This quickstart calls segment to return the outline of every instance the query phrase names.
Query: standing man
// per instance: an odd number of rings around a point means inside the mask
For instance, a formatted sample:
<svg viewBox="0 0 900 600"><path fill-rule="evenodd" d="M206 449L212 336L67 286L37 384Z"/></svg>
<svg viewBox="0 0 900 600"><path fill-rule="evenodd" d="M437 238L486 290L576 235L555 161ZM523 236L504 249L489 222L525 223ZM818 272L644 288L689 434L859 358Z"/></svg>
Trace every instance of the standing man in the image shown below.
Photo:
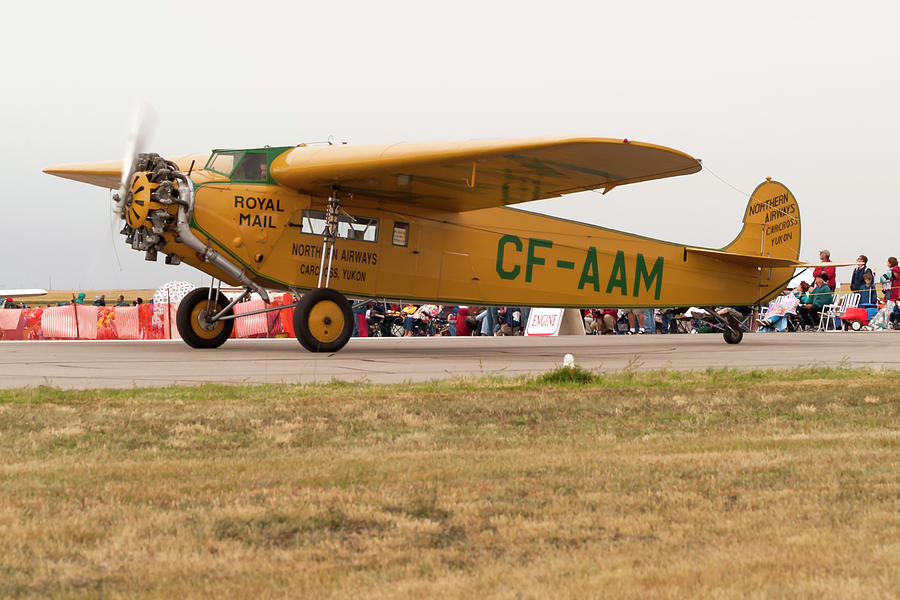
<svg viewBox="0 0 900 600"><path fill-rule="evenodd" d="M629 308L624 310L627 316L629 327L627 334L631 335L636 333L645 334L645 309L637 309ZM638 329L636 332L635 327L635 321L637 321Z"/></svg>

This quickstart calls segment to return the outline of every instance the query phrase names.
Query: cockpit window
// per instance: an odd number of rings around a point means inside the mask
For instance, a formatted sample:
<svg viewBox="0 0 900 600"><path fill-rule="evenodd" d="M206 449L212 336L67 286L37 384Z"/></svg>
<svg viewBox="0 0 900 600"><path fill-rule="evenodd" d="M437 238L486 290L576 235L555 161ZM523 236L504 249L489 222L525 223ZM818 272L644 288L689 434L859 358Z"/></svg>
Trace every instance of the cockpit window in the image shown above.
<svg viewBox="0 0 900 600"><path fill-rule="evenodd" d="M262 153L246 153L243 157L231 178L232 180L262 182L267 181L267 166L266 155Z"/></svg>
<svg viewBox="0 0 900 600"><path fill-rule="evenodd" d="M214 171L223 175L230 176L236 163L240 158L243 152L216 152L210 158L205 168Z"/></svg>

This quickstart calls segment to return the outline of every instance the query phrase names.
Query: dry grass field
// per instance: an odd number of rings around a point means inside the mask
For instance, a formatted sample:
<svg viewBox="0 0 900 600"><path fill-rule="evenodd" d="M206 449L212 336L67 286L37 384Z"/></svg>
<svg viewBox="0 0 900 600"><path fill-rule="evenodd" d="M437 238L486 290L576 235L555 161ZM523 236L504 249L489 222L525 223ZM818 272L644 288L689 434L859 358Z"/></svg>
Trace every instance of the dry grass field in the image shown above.
<svg viewBox="0 0 900 600"><path fill-rule="evenodd" d="M61 391L49 388L0 391L0 597L99 598L473 598L672 598L695 597L886 598L900 596L900 401L896 374L838 369L807 369L780 372L622 373L572 382L565 377L464 380L418 385L223 386L115 391Z"/></svg>

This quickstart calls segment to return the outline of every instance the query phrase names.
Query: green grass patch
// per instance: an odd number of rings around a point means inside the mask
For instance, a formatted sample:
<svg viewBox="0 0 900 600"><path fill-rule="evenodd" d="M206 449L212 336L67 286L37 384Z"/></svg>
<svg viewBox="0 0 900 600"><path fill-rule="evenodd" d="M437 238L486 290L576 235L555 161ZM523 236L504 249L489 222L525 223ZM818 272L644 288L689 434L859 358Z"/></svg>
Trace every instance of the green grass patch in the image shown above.
<svg viewBox="0 0 900 600"><path fill-rule="evenodd" d="M257 399L288 398L296 400L344 395L351 391L356 396L375 396L387 394L406 394L529 389L545 386L557 386L591 388L664 388L668 387L693 388L714 385L795 382L807 380L846 381L872 380L893 381L897 372L857 368L814 366L780 370L722 368L697 371L661 370L638 371L627 368L614 372L590 371L577 366L571 368L561 367L540 375L512 377L490 376L441 379L427 382L394 384L374 384L336 380L326 383L286 384L211 384L146 388L66 390L48 386L0 389L0 404L64 403L73 405L101 400L113 402L128 402L138 396L145 400L175 400L194 403L217 402L234 399Z"/></svg>
<svg viewBox="0 0 900 600"><path fill-rule="evenodd" d="M583 386L593 384L597 378L595 374L578 366L568 367L564 366L536 377L535 382L539 384L560 385L578 385Z"/></svg>

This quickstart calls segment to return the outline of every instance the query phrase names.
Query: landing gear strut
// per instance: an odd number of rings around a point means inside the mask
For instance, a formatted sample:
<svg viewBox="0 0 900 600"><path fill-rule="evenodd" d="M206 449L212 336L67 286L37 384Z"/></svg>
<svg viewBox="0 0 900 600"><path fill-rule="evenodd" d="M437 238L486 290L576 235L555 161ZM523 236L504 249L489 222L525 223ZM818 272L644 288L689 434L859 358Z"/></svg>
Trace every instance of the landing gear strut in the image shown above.
<svg viewBox="0 0 900 600"><path fill-rule="evenodd" d="M311 352L334 352L341 349L349 340L353 331L353 316L350 303L344 295L329 287L339 215L342 211L337 188L333 188L328 203L325 216L325 229L317 288L303 295L294 312L293 323L296 336L302 346ZM328 255L327 267L324 261ZM323 274L325 278L325 283L323 288Z"/></svg>

